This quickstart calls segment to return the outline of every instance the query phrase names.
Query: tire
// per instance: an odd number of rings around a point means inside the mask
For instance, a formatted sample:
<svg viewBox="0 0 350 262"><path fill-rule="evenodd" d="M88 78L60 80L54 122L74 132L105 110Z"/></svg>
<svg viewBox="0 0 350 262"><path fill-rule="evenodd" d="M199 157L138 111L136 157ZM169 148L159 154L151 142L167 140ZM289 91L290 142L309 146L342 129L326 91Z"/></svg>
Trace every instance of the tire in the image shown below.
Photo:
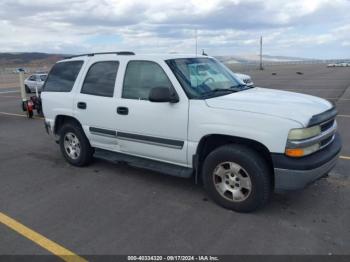
<svg viewBox="0 0 350 262"><path fill-rule="evenodd" d="M272 175L266 162L257 152L245 146L232 144L219 147L210 153L205 159L202 171L203 181L204 187L211 198L218 204L225 208L239 212L251 212L261 207L267 203L270 197L272 190Z"/></svg>
<svg viewBox="0 0 350 262"><path fill-rule="evenodd" d="M27 94L30 94L31 92L30 88L26 85L25 86L25 90Z"/></svg>
<svg viewBox="0 0 350 262"><path fill-rule="evenodd" d="M60 129L59 133L60 137L59 141L61 152L66 160L72 165L77 166L86 166L91 162L94 151L89 142L84 132L80 126L75 123L71 122L66 124Z"/></svg>

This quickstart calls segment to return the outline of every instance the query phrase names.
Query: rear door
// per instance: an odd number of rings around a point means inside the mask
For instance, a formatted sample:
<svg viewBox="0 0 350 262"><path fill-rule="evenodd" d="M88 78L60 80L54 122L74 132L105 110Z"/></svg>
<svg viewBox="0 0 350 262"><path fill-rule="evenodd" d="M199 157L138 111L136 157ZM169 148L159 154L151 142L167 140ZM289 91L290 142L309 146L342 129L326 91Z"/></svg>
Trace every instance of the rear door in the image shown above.
<svg viewBox="0 0 350 262"><path fill-rule="evenodd" d="M74 105L75 111L75 115L82 125L86 135L89 139L92 146L110 150L117 150L117 142L114 121L116 121L116 116L115 107L116 103L114 95L117 74L119 66L119 61L113 60L99 61L92 57L87 63L82 81L81 88L76 95Z"/></svg>

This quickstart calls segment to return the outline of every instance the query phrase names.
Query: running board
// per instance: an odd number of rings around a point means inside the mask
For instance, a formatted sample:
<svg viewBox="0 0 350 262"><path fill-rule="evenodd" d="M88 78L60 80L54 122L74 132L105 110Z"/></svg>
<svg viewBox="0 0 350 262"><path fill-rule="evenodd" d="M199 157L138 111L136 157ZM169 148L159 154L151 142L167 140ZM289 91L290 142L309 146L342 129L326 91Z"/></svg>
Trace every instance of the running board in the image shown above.
<svg viewBox="0 0 350 262"><path fill-rule="evenodd" d="M185 178L190 178L193 174L193 169L172 164L157 161L143 158L124 154L110 151L96 148L95 150L94 157L115 163L119 163L122 162L134 167L139 168L145 169L173 176Z"/></svg>

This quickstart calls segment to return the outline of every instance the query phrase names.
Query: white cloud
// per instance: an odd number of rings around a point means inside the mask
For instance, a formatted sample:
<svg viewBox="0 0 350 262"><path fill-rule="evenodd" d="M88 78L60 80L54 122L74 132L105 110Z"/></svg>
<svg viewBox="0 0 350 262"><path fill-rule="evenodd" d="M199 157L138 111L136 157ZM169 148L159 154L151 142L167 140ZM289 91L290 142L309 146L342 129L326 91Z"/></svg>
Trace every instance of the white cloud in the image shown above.
<svg viewBox="0 0 350 262"><path fill-rule="evenodd" d="M350 19L347 13L350 7L350 0L296 0L283 3L278 0L213 0L209 1L195 0L160 0L156 1L132 0L74 0L69 2L62 0L1 0L0 5L0 51L31 51L64 52L64 53L124 49L131 49L146 52L165 52L169 51L188 52L193 51L194 39L194 29L198 29L199 48L205 48L212 54L228 54L236 52L257 52L259 35L264 35L265 51L277 54L293 53L298 52L302 55L323 56L330 45L338 46L339 55L350 56L345 47L350 41ZM115 43L105 39L111 36L115 37Z"/></svg>

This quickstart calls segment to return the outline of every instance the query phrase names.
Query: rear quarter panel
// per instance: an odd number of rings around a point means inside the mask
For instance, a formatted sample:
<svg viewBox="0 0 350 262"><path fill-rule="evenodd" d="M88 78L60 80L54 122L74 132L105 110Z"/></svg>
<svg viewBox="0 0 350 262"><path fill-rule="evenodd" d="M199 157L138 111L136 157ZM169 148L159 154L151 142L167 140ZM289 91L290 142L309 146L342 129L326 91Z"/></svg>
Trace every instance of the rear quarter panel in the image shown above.
<svg viewBox="0 0 350 262"><path fill-rule="evenodd" d="M80 61L84 61L84 62L77 77L72 89L70 92L57 92L45 91L45 85L41 95L42 103L44 116L46 122L50 123L50 126L53 132L54 126L55 120L58 115L63 115L70 116L74 117L74 104L75 91L80 84L81 84L81 80L82 76L85 66L86 62L86 58L75 59ZM68 61L74 61L73 59Z"/></svg>

